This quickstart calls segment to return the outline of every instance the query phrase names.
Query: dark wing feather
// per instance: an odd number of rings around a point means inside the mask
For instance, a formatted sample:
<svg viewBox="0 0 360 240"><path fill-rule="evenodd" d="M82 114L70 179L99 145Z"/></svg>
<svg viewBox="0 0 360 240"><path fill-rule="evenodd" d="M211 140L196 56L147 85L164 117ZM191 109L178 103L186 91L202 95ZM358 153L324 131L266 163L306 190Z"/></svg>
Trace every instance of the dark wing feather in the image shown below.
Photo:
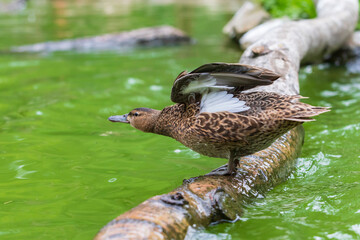
<svg viewBox="0 0 360 240"><path fill-rule="evenodd" d="M189 95L192 93L189 89L190 83L193 83L198 80L199 88L193 93L198 96L201 95L201 90L206 90L209 86L206 85L209 79L215 79L217 83L211 82L213 88L217 88L226 87L224 88L235 87L245 90L253 88L257 86L271 84L280 77L280 76L269 70L252 66L233 63L209 63L199 67L189 73L185 72L180 73L178 77L175 80L172 88L171 99L173 102L180 103L187 103Z"/></svg>
<svg viewBox="0 0 360 240"><path fill-rule="evenodd" d="M280 76L273 72L269 70L262 68L255 67L253 66L236 63L208 63L210 64L205 64L201 66L190 72L191 73L201 73L205 72L214 73L228 73L245 74L254 77L258 79L268 79L273 81L279 78Z"/></svg>

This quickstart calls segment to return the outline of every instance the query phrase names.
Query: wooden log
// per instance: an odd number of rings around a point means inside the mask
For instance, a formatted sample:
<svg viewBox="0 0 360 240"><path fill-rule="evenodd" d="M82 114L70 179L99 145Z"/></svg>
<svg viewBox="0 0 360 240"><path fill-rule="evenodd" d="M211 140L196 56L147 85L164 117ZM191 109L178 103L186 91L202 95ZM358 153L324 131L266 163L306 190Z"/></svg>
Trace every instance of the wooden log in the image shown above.
<svg viewBox="0 0 360 240"><path fill-rule="evenodd" d="M248 31L266 20L270 18L270 14L265 11L258 3L246 1L241 7L234 15L232 19L225 25L223 29L223 33L228 35L231 39L238 40L242 35ZM246 21L243 20L246 19Z"/></svg>
<svg viewBox="0 0 360 240"><path fill-rule="evenodd" d="M156 27L143 28L119 33L106 34L99 36L78 38L76 39L68 39L56 41L52 41L28 45L13 47L9 50L12 52L43 52L48 53L58 51L76 51L80 52L99 51L127 51L137 47L149 47L170 46L184 44L189 44L193 42L193 40L183 32L180 30L170 26L160 26Z"/></svg>
<svg viewBox="0 0 360 240"><path fill-rule="evenodd" d="M167 194L156 196L147 200L131 210L121 215L106 225L94 239L183 239L187 232L188 227L208 226L211 223L226 220L235 220L241 215L243 205L250 200L263 195L269 188L286 179L291 170L294 165L295 159L299 155L304 136L302 126L299 127L289 132L280 138L269 148L250 156L244 157L241 161L241 165L239 166L242 170L235 177L221 176L202 176L185 180L182 186Z"/></svg>
<svg viewBox="0 0 360 240"><path fill-rule="evenodd" d="M243 204L266 193L269 188L283 181L289 175L300 152L303 141L303 131L301 126L290 131L276 141L268 148L253 155L242 158L237 175L233 176L203 176L185 180L181 186L168 194L153 197L127 212L121 215L104 227L94 238L98 240L109 239L183 239L190 228L199 227L226 220L235 220L242 214ZM270 29L250 44L240 59L242 63L270 69L281 75L281 78L271 85L254 89L253 91L269 91L284 94L299 94L298 73L301 60L316 60L321 58L340 47L352 33L357 21L358 0L317 0L316 4L318 15L317 19L290 22ZM256 31L255 27L252 31Z"/></svg>

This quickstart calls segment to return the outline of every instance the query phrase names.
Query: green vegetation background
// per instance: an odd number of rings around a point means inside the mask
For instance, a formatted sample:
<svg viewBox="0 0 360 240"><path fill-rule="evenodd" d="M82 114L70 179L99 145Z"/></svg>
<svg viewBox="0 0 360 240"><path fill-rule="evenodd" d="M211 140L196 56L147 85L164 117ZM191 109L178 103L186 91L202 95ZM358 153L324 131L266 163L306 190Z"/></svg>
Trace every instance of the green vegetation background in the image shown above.
<svg viewBox="0 0 360 240"><path fill-rule="evenodd" d="M310 18L314 18L316 15L316 10L314 4L312 0L259 0L259 1L264 7L271 15L271 16L275 18L279 17L288 16L293 19ZM357 27L357 29L360 29L360 22L358 22ZM360 5L360 0L359 3Z"/></svg>

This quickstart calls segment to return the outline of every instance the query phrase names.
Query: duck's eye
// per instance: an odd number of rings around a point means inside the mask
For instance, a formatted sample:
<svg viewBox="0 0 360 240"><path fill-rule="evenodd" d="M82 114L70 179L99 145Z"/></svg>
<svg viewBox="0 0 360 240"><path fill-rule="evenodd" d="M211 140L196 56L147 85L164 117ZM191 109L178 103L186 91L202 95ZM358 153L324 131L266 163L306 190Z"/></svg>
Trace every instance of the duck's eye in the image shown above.
<svg viewBox="0 0 360 240"><path fill-rule="evenodd" d="M135 111L134 116L139 116L139 114L140 113L136 112Z"/></svg>

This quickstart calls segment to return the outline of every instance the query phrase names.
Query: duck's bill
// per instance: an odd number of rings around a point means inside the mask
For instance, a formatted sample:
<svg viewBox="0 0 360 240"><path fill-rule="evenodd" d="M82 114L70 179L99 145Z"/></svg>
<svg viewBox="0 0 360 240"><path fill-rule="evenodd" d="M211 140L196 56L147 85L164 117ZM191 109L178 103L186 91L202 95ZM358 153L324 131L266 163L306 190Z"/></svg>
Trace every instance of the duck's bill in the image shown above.
<svg viewBox="0 0 360 240"><path fill-rule="evenodd" d="M129 123L129 121L127 119L128 114L123 114L125 115L121 115L111 116L107 119L112 122L116 122Z"/></svg>

